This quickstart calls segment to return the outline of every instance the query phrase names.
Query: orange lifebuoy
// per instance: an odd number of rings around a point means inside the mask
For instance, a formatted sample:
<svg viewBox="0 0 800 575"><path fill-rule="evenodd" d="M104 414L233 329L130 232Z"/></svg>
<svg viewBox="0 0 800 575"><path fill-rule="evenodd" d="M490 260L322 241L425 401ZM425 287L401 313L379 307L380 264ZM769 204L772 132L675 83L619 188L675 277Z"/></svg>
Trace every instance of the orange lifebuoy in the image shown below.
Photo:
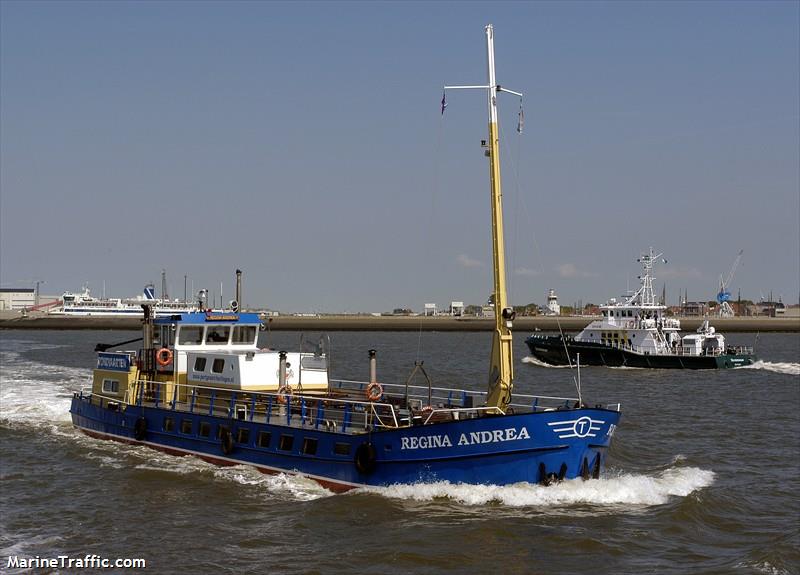
<svg viewBox="0 0 800 575"><path fill-rule="evenodd" d="M433 407L431 405L427 405L423 407L422 406L421 413L425 414L429 414L433 411Z"/></svg>
<svg viewBox="0 0 800 575"><path fill-rule="evenodd" d="M376 382L372 382L366 389L366 396L369 401L378 401L382 397L383 393L382 385Z"/></svg>
<svg viewBox="0 0 800 575"><path fill-rule="evenodd" d="M173 358L173 352L168 348L165 347L158 350L156 354L156 359L157 363L161 366L167 366L172 362Z"/></svg>
<svg viewBox="0 0 800 575"><path fill-rule="evenodd" d="M277 401L282 404L286 404L288 400L292 394L292 388L288 385L284 385L279 388L277 397Z"/></svg>

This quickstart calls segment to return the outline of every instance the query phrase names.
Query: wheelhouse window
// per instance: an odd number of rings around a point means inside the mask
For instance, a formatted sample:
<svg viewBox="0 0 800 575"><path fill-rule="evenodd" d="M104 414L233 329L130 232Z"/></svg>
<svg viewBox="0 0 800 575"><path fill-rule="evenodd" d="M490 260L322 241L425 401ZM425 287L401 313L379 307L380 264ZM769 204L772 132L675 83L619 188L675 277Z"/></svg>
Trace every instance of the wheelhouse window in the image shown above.
<svg viewBox="0 0 800 575"><path fill-rule="evenodd" d="M227 344L230 336L230 326L211 326L207 328L206 339L206 344L214 344L218 345L223 344Z"/></svg>
<svg viewBox="0 0 800 575"><path fill-rule="evenodd" d="M240 325L242 326L234 326L233 330L232 345L253 345L255 342L257 331L255 326Z"/></svg>
<svg viewBox="0 0 800 575"><path fill-rule="evenodd" d="M224 369L225 360L222 358L215 358L212 365L212 372L215 373L222 373Z"/></svg>
<svg viewBox="0 0 800 575"><path fill-rule="evenodd" d="M119 381L114 379L104 379L102 385L102 390L104 393L119 394Z"/></svg>
<svg viewBox="0 0 800 575"><path fill-rule="evenodd" d="M179 344L184 345L202 345L203 328L198 326L181 326L179 333Z"/></svg>
<svg viewBox="0 0 800 575"><path fill-rule="evenodd" d="M194 371L198 372L202 372L205 371L206 365L206 358L204 357L198 357L195 359L194 370Z"/></svg>

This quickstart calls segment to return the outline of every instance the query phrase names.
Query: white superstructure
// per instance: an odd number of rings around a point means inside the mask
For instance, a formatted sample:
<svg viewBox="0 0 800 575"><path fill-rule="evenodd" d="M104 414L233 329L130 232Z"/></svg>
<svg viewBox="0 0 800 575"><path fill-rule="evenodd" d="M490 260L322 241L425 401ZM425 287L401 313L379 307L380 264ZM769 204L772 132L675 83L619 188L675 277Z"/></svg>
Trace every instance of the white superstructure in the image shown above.
<svg viewBox="0 0 800 575"><path fill-rule="evenodd" d="M617 301L614 297L601 307L602 318L594 321L575 337L576 341L600 344L648 355L662 355L666 354L689 355L715 354L725 350L725 338L705 321L695 334L680 336L680 323L678 319L666 316L666 306L658 302L653 290L653 266L662 254L655 255L651 247L649 253L643 254L638 260L642 266L641 286L634 294L623 301Z"/></svg>

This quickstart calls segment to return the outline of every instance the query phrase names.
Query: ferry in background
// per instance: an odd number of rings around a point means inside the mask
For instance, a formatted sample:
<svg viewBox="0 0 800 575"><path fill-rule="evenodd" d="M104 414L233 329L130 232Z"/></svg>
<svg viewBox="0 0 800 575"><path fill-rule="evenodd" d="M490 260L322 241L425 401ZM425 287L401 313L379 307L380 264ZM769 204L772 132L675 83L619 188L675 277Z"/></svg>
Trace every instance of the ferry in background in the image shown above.
<svg viewBox="0 0 800 575"><path fill-rule="evenodd" d="M752 347L726 346L725 338L705 321L695 333L681 336L680 320L665 315L666 306L659 303L654 295L652 270L655 262L662 254L655 255L651 247L649 253L643 254L639 260L643 269L640 289L632 296L621 302L612 299L601 307L602 318L594 321L574 337L559 335L552 336L535 334L525 340L534 358L551 365L570 365L578 362L582 365L592 365L618 367L712 369L730 368L751 365L755 360Z"/></svg>
<svg viewBox="0 0 800 575"><path fill-rule="evenodd" d="M258 330L262 328L258 315L214 310L153 317L152 302L142 302L145 308L141 349L110 351L115 346L99 345L91 389L74 393L70 409L73 425L90 436L152 447L175 455L194 455L218 465L250 464L262 472L301 474L339 492L357 487L444 481L453 483L506 485L522 482L547 484L564 479L600 477L620 415L620 404L586 403L578 386L577 397L530 396L513 393L512 324L515 315L507 300L499 164L498 95L502 92L523 96L497 84L494 70L493 27L485 27L488 62L488 83L476 87L486 92L489 109L489 140L484 142L491 172L495 326L488 370L479 377L486 382L486 390L440 388L433 387L421 364L415 364L411 375L392 385L377 377L376 350L369 350L369 380L360 382L331 379L327 339L317 339L313 349L288 352L258 348ZM427 385L410 385L417 371L426 377Z"/></svg>
<svg viewBox="0 0 800 575"><path fill-rule="evenodd" d="M179 300L169 300L156 298L154 284L149 284L144 287L143 293L135 298L97 298L91 295L88 286L84 286L81 293L63 292L61 299L61 304L53 309L49 313L57 315L115 317L143 317L142 303L147 302L153 304L153 313L157 316L175 314L195 311L199 309L198 304Z"/></svg>

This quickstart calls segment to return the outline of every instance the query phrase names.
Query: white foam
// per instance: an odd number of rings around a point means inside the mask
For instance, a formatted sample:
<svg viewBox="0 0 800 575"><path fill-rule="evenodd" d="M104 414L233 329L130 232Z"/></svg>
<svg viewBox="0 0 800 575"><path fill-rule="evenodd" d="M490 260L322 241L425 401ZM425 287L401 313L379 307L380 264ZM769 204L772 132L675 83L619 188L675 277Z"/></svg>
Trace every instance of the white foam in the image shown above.
<svg viewBox="0 0 800 575"><path fill-rule="evenodd" d="M67 424L70 420L69 409L72 393L89 384L92 370L30 362L22 358L17 351L0 351L0 365L4 366L0 372L0 422L9 425L28 425L36 427L49 427L53 428Z"/></svg>
<svg viewBox="0 0 800 575"><path fill-rule="evenodd" d="M507 486L478 486L443 482L408 485L396 485L385 488L366 488L359 490L379 494L389 498L419 501L428 501L439 498L448 498L469 505L477 506L496 503L511 507L542 507L555 509L584 504L626 508L665 504L672 497L684 497L697 490L712 485L714 472L692 467L672 467L654 476L630 474L621 474L596 480L584 481L580 479L564 481L548 487L529 484L518 484Z"/></svg>
<svg viewBox="0 0 800 575"><path fill-rule="evenodd" d="M769 575L791 575L790 570L779 568L766 561L758 563L740 563L735 566L738 568L743 568L752 569L759 573L763 573Z"/></svg>
<svg viewBox="0 0 800 575"><path fill-rule="evenodd" d="M768 362L761 360L759 360L750 365L740 367L735 369L750 369L765 370L790 375L800 375L800 363L782 362Z"/></svg>
<svg viewBox="0 0 800 575"><path fill-rule="evenodd" d="M553 365L542 361L532 356L527 356L522 358L521 362L529 364L547 368L569 368L569 365Z"/></svg>

